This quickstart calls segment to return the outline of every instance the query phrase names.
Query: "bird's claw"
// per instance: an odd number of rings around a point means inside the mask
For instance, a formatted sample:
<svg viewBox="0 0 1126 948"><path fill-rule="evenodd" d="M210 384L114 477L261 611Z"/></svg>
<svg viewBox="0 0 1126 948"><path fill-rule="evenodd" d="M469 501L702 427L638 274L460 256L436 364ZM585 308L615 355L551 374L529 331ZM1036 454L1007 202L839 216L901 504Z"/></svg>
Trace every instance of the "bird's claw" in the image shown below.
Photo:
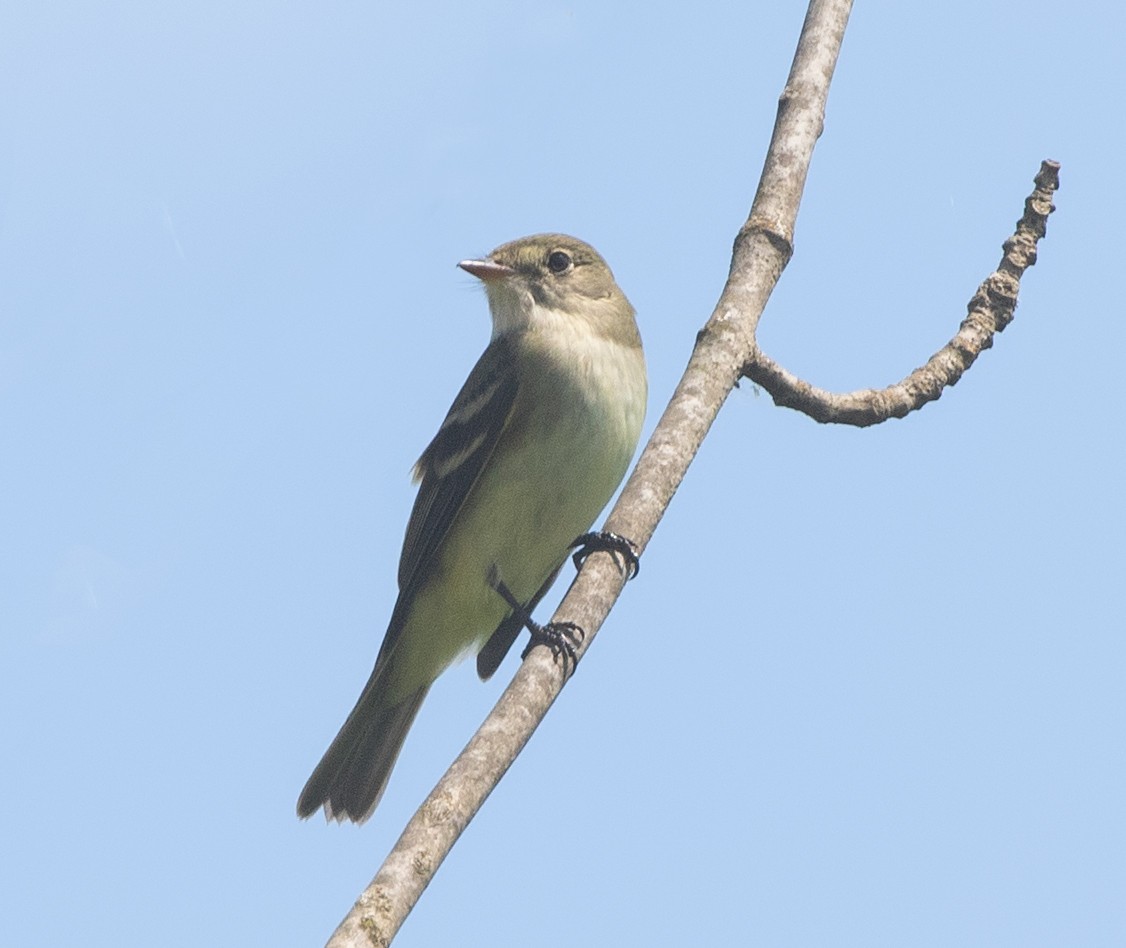
<svg viewBox="0 0 1126 948"><path fill-rule="evenodd" d="M585 631L575 623L564 621L551 623L532 629L529 643L520 656L523 660L538 645L543 645L550 649L555 660L561 659L565 673L569 668L572 675L577 668L578 660L577 649L585 638Z"/></svg>
<svg viewBox="0 0 1126 948"><path fill-rule="evenodd" d="M607 531L583 533L571 544L571 548L577 548L572 557L576 569L580 569L585 561L591 554L601 551L610 553L618 562L627 581L637 576L640 568L639 557L635 544L626 537Z"/></svg>

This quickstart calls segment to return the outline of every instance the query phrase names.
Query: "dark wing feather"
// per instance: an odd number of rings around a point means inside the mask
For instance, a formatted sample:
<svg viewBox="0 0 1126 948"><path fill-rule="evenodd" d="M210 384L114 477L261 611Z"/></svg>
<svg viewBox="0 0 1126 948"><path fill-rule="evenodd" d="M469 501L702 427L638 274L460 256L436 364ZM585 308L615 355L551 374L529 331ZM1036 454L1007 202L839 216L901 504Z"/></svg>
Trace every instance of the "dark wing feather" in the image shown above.
<svg viewBox="0 0 1126 948"><path fill-rule="evenodd" d="M517 393L518 381L509 344L503 340L494 340L480 358L464 384L436 435L415 465L414 476L421 484L407 528L399 569L399 589L406 590L423 567L427 565L449 530L458 512L494 450L511 413Z"/></svg>
<svg viewBox="0 0 1126 948"><path fill-rule="evenodd" d="M402 628L402 613L410 601L413 591L426 575L435 555L466 499L492 454L511 415L518 388L518 380L510 343L498 338L492 342L477 362L454 402L438 432L415 466L414 475L421 483L407 528L398 574L400 594L376 664L390 652Z"/></svg>

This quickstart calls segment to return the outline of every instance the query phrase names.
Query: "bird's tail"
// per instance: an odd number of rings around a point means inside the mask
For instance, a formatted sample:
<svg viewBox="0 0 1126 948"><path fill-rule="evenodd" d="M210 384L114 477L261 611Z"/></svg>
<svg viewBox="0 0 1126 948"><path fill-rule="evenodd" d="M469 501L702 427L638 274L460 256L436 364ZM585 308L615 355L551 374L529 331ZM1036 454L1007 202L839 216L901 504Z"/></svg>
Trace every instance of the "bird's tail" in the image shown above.
<svg viewBox="0 0 1126 948"><path fill-rule="evenodd" d="M394 705L385 705L378 690L369 682L354 709L306 783L297 805L297 813L304 820L323 806L328 819L362 822L368 818L381 798L406 736L429 689L429 685L424 686Z"/></svg>

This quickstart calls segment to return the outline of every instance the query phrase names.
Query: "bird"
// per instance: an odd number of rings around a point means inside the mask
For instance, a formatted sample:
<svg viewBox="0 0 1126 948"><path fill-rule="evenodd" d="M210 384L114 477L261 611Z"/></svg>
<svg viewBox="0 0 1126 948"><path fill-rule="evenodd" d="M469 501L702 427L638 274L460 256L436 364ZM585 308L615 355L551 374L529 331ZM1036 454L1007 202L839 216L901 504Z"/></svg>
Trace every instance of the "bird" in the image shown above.
<svg viewBox="0 0 1126 948"><path fill-rule="evenodd" d="M303 788L296 809L302 819L323 808L327 820L364 822L379 802L408 732L434 680L461 656L475 653L478 675L486 681L496 670L523 627L537 629L529 615L556 578L576 538L586 533L619 485L636 450L647 404L647 374L635 313L602 256L586 242L563 234L539 234L504 243L483 258L461 261L457 266L482 281L493 321L491 339L411 473L419 488L407 526L398 571L398 595L373 669L351 713Z"/></svg>

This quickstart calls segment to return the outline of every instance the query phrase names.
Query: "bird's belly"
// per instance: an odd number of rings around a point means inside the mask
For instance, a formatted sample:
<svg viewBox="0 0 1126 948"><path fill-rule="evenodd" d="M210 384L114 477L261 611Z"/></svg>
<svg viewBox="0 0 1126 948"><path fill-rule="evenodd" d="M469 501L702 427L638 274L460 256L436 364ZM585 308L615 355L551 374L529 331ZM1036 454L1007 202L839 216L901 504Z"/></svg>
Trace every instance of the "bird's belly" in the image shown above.
<svg viewBox="0 0 1126 948"><path fill-rule="evenodd" d="M511 610L488 582L493 571L521 603L530 600L565 558L574 539L589 528L622 478L630 456L605 448L605 432L574 418L570 425L559 423L551 433L559 441L549 441L539 453L515 452L492 459L496 466L483 489L474 491L459 514L459 524L450 533L430 581L419 592L411 610L410 625L426 632L413 641L425 642L425 656L417 656L435 675L465 653L477 651ZM416 663L403 654L404 670Z"/></svg>
<svg viewBox="0 0 1126 948"><path fill-rule="evenodd" d="M528 602L565 558L575 538L588 530L622 480L637 442L644 413L644 375L632 371L641 352L616 349L574 353L574 358L599 370L548 378L549 366L544 373L526 375L523 382L532 388L520 431L509 431L461 508L422 587L416 593L397 653L396 690L433 679L461 655L478 650L511 610L488 582L494 574L520 602ZM534 451L521 446L534 442Z"/></svg>

